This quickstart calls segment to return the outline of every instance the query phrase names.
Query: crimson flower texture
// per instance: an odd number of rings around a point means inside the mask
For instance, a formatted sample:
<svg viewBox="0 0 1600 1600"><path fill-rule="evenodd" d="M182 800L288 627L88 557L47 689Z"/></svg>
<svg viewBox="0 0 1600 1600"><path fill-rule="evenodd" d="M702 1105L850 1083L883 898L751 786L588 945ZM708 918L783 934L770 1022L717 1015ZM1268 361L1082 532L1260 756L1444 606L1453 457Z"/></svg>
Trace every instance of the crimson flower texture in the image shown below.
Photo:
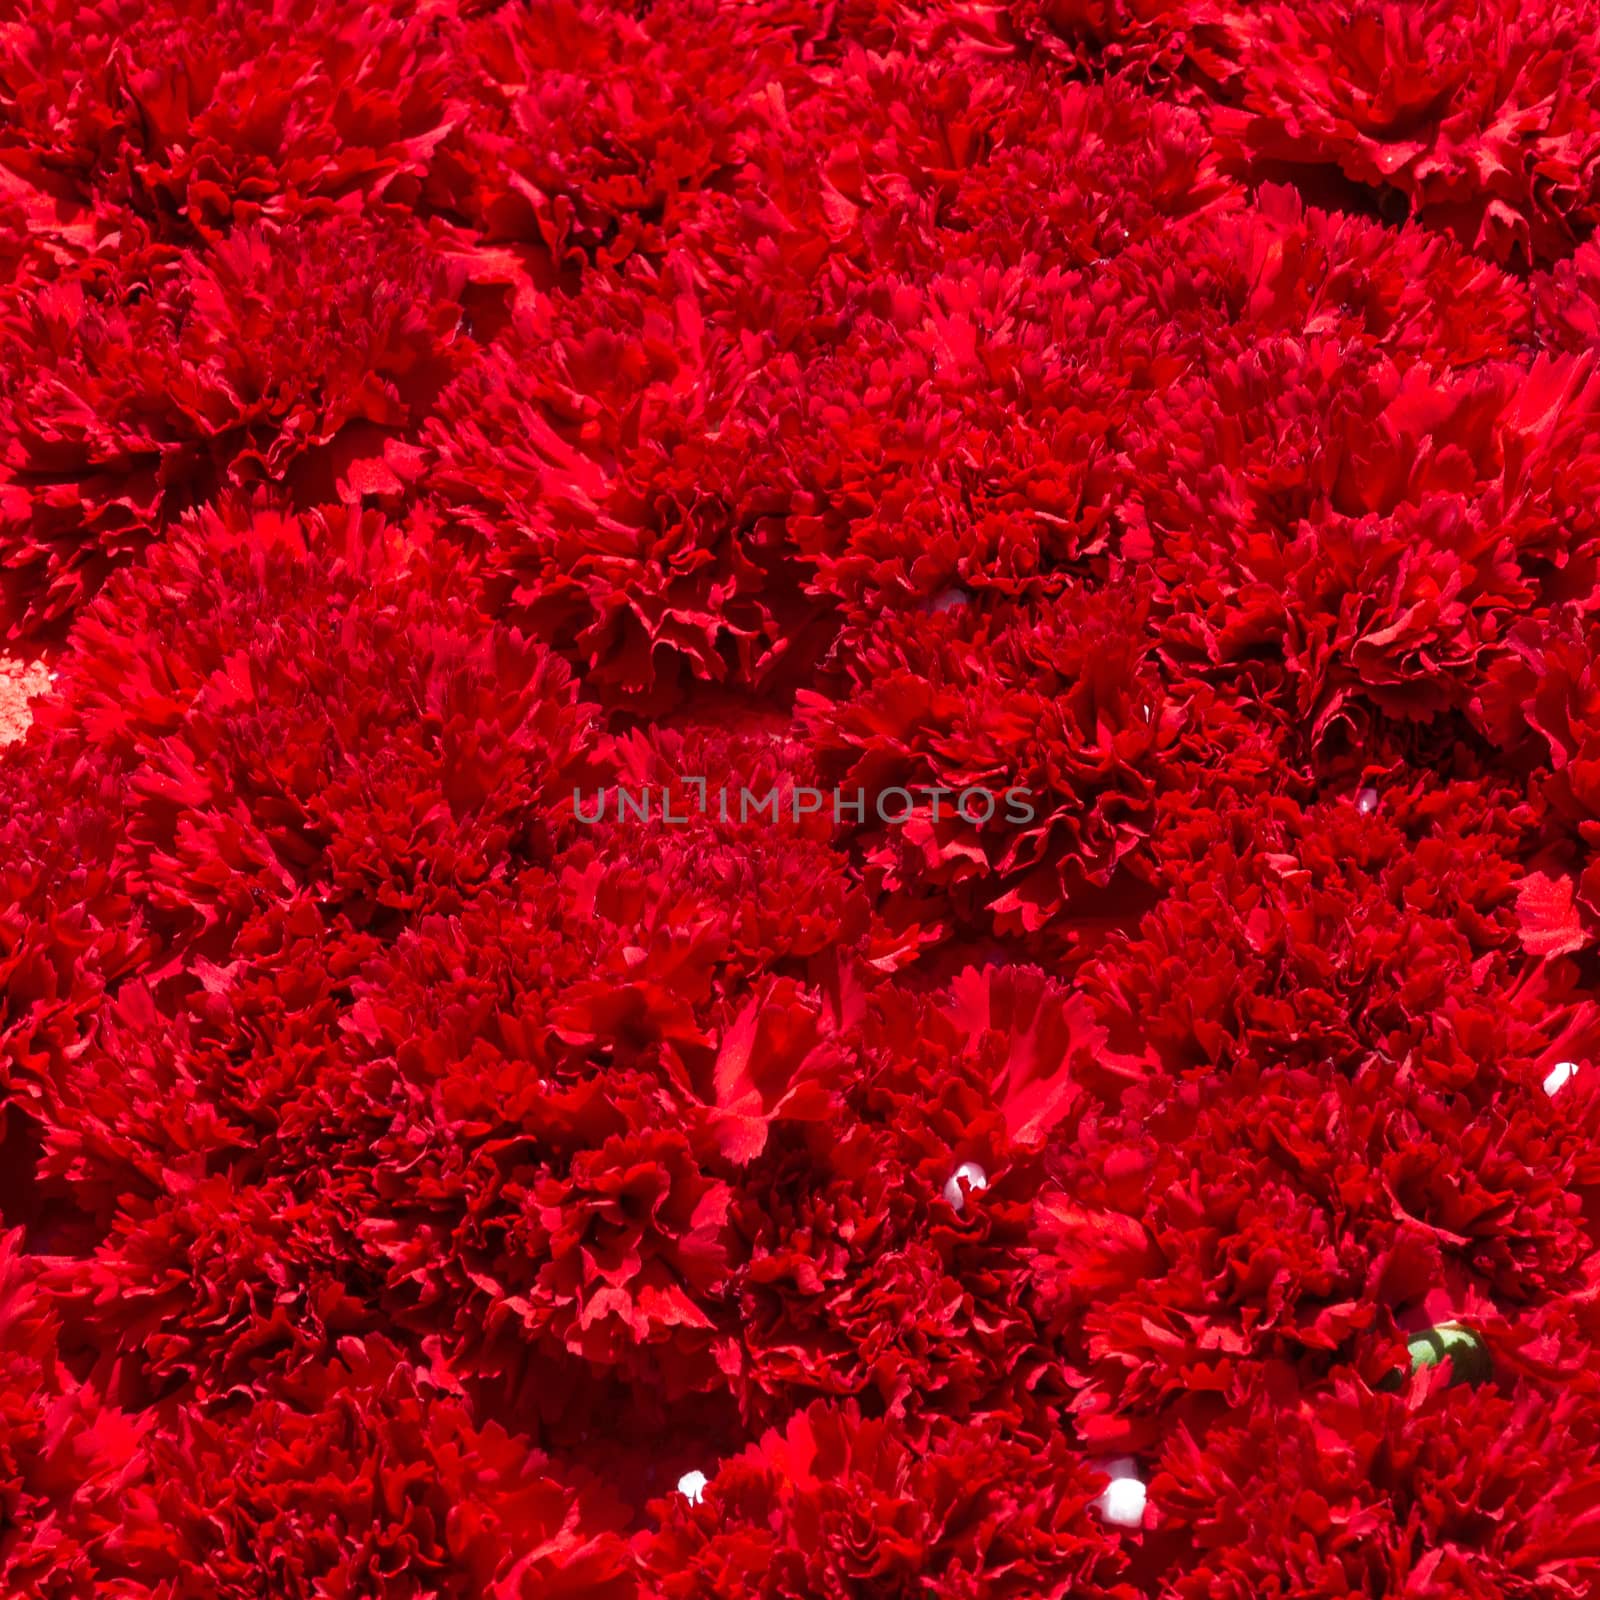
<svg viewBox="0 0 1600 1600"><path fill-rule="evenodd" d="M1600 0L4 0L0 7L0 1600L1600 1600Z"/></svg>

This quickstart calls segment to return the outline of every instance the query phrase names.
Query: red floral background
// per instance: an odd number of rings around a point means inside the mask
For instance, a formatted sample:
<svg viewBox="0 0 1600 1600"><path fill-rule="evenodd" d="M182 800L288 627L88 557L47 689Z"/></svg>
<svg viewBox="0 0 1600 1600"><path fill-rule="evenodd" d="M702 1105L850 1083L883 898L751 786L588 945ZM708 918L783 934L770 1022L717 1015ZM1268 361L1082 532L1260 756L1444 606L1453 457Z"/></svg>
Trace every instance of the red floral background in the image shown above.
<svg viewBox="0 0 1600 1600"><path fill-rule="evenodd" d="M334 0L34 0L0 19L0 601L10 695L0 805L0 1595L16 1597L1086 1600L1600 1596L1600 246L1600 0L993 0L510 0L502 5ZM573 792L674 784L753 789L1028 788L1035 820L805 816L578 821ZM1409 1338L1450 1320L1487 1353L1480 1381L1409 1355ZM1106 1516L1107 1460L1136 1463L1143 1518Z"/></svg>

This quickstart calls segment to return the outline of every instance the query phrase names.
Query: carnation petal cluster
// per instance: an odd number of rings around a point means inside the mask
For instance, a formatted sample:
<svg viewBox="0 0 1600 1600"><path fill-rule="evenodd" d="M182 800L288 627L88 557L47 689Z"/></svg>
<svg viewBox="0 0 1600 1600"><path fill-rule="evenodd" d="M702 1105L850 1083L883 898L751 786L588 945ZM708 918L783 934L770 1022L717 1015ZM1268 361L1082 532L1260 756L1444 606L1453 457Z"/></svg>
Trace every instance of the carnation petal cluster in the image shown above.
<svg viewBox="0 0 1600 1600"><path fill-rule="evenodd" d="M1594 0L1269 0L429 0L34 1L0 25L0 1595L68 1600L1199 1600L1577 1600L1600 1595L1600 11Z"/></svg>

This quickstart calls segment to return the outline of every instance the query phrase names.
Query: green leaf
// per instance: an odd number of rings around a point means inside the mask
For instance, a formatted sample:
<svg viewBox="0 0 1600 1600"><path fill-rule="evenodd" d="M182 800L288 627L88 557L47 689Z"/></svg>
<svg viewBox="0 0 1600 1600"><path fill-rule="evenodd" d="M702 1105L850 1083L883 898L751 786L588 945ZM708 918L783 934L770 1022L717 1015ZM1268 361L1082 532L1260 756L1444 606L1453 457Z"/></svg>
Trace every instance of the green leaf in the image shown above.
<svg viewBox="0 0 1600 1600"><path fill-rule="evenodd" d="M1492 1374L1489 1352L1475 1334L1455 1323L1443 1323L1414 1335L1407 1342L1413 1370L1436 1365L1448 1357L1455 1381L1477 1383L1485 1380Z"/></svg>

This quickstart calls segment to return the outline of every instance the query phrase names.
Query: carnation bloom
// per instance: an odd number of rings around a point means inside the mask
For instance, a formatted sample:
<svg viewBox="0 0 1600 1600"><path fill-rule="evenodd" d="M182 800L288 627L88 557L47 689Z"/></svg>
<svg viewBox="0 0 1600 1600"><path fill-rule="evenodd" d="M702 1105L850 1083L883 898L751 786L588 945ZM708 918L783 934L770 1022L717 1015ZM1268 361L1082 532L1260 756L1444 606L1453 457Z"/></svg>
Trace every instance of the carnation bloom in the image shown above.
<svg viewBox="0 0 1600 1600"><path fill-rule="evenodd" d="M1600 1074L1600 677L1600 273L1595 16L1572 0L1389 7L1175 0L510 1L496 6L44 0L0 25L0 629L8 640L0 720L0 1594L626 1600L1588 1594L1600 1584Z"/></svg>

